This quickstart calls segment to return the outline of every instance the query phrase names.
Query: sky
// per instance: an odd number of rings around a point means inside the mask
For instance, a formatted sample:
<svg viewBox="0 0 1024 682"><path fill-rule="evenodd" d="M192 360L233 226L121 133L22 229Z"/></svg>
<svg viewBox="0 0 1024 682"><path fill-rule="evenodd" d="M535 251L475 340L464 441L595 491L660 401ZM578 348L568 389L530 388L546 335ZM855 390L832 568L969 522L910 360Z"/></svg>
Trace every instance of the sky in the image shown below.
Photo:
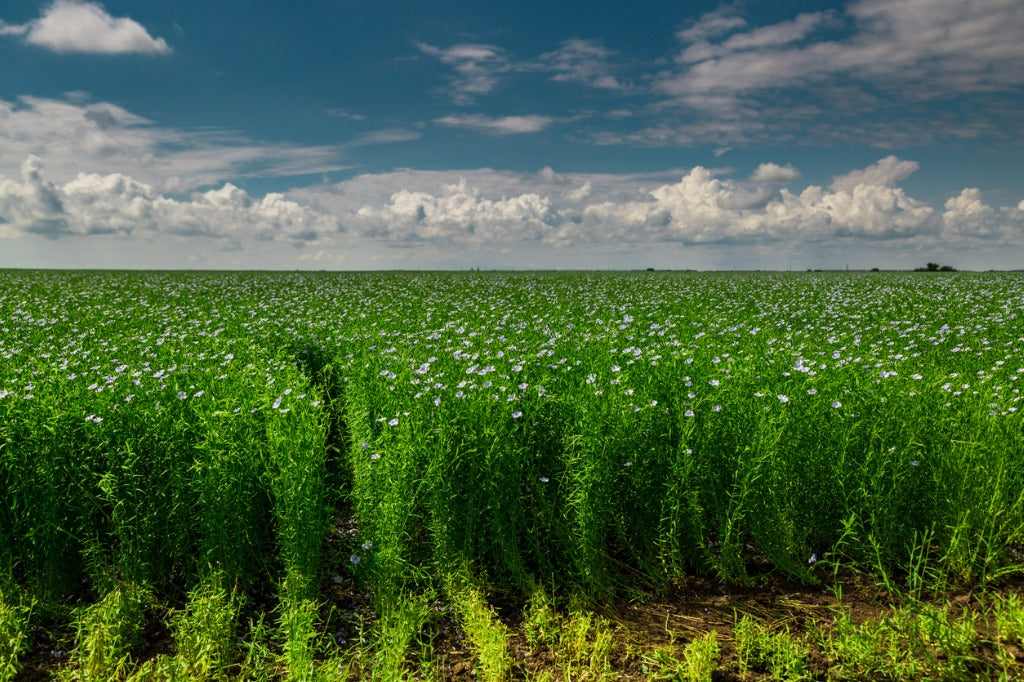
<svg viewBox="0 0 1024 682"><path fill-rule="evenodd" d="M304 0L297 3L181 0L175 3L7 0L0 7L0 268L345 269L701 269L914 268L931 261L966 269L1024 269L1024 3L1019 0L852 0L847 2L487 1Z"/></svg>

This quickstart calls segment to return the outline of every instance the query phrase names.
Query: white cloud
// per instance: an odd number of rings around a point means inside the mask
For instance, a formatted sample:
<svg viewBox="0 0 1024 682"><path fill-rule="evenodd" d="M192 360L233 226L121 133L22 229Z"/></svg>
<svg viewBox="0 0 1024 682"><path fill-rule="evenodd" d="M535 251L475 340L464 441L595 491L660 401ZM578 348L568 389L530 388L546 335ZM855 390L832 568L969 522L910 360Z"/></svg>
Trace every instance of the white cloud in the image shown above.
<svg viewBox="0 0 1024 682"><path fill-rule="evenodd" d="M680 41L689 43L702 41L717 37L747 25L746 20L736 14L731 6L725 5L711 12L704 14L692 25L676 34Z"/></svg>
<svg viewBox="0 0 1024 682"><path fill-rule="evenodd" d="M1018 67L1024 55L1024 43L1018 38L1024 31L1024 14L1012 3L1001 0L971 0L959 3L937 3L932 0L906 0L896 3L873 0L860 0L850 4L847 11L856 23L854 33L843 41L824 36L814 39L811 32L834 22L828 13L803 14L793 20L734 34L720 43L708 44L704 55L682 59L693 64L677 74L665 76L658 85L663 91L677 96L695 92L743 92L816 82L827 76L843 74L903 90L911 85L918 96L931 97L950 92L975 92L1024 82L1024 75ZM704 38L717 37L742 24L734 20L715 36L704 32ZM807 44L790 46L806 38Z"/></svg>
<svg viewBox="0 0 1024 682"><path fill-rule="evenodd" d="M563 42L557 50L543 54L539 58L540 63L553 72L552 80L559 82L578 82L597 88L611 90L623 90L627 87L612 74L613 66L608 62L613 53L597 41L574 39Z"/></svg>
<svg viewBox="0 0 1024 682"><path fill-rule="evenodd" d="M60 187L44 177L41 160L31 155L22 163L21 182L0 177L0 223L7 238L24 234L38 234L52 238L76 235L118 234L145 237L160 234L235 240L246 239L277 240L297 244L314 241L338 231L338 222L332 215L272 192L258 199L228 182L218 189L196 194L190 200L184 201L163 196L152 187L121 174L82 173Z"/></svg>
<svg viewBox="0 0 1024 682"><path fill-rule="evenodd" d="M891 187L911 174L919 168L919 164L913 161L901 160L894 155L890 155L863 169L859 169L834 178L831 187L834 191L851 190L860 185L874 185Z"/></svg>
<svg viewBox="0 0 1024 682"><path fill-rule="evenodd" d="M830 192L816 186L810 186L797 195L783 189L779 200L768 205L765 215L765 222L774 229L788 232L790 237L812 236L823 239L837 238L900 239L925 234L932 230L930 220L934 212L930 206L907 195L902 189L879 185L860 184L852 188Z"/></svg>
<svg viewBox="0 0 1024 682"><path fill-rule="evenodd" d="M71 53L120 54L130 53L153 54L168 54L171 50L163 38L155 38L139 23L129 18L111 16L101 4L76 0L56 0L46 8L41 16L25 24L15 25L0 22L0 34L24 36L26 42L57 52Z"/></svg>
<svg viewBox="0 0 1024 682"><path fill-rule="evenodd" d="M543 239L562 218L553 210L551 199L532 193L494 199L482 197L478 189L469 186L464 178L456 184L444 186L438 194L400 190L394 193L385 206L364 206L358 210L357 216L363 223L365 233L403 243L426 241L452 242L470 246L478 246L496 241L516 242Z"/></svg>
<svg viewBox="0 0 1024 682"><path fill-rule="evenodd" d="M496 46L481 44L458 44L445 49L421 42L415 44L423 53L435 57L455 70L455 75L451 80L449 91L454 102L461 105L469 104L478 96L490 93L497 85L499 75L508 72L511 66L503 51Z"/></svg>
<svg viewBox="0 0 1024 682"><path fill-rule="evenodd" d="M459 263L467 254L502 254L500 262L515 267L523 257L534 263L587 263L582 254L605 258L626 253L658 254L666 264L669 254L697 248L719 265L729 265L732 253L778 261L783 253L834 254L874 249L879 254L915 253L927 246L931 252L963 244L1007 252L1024 247L1024 203L997 209L986 205L979 190L969 188L947 201L941 213L894 184L908 172L907 162L885 160L846 175L838 187L807 186L800 190L776 189L768 178L793 177L793 167L764 163L753 173L765 181L731 179L724 174L698 166L674 175L560 173L549 167L528 174L494 170L430 171L405 170L357 176L336 184L320 184L282 194L255 196L228 182L185 199L166 196L153 186L121 173L81 173L63 183L50 180L37 157L24 160L16 179L0 177L0 237L50 237L53 243L74 235L90 238L74 242L96 244L117 238L127 243L192 244L191 252L203 251L202 244L237 247L239 267L251 253L269 259L271 252L259 244L310 245L310 249L283 261L311 266L340 263L341 254L370 253L382 259L372 263L424 267ZM413 245L416 258L394 255ZM345 263L369 262L349 254Z"/></svg>
<svg viewBox="0 0 1024 682"><path fill-rule="evenodd" d="M578 203L583 201L591 195L592 189L592 184L590 181L586 181L578 188L568 191L564 195L567 200L574 203Z"/></svg>
<svg viewBox="0 0 1024 682"><path fill-rule="evenodd" d="M489 94L497 88L502 78L511 74L534 73L547 73L554 82L568 83L573 82L608 91L629 91L632 87L615 76L616 66L610 61L614 53L597 40L571 39L562 42L555 50L543 53L536 58L514 59L498 46L486 44L457 44L444 49L421 41L415 44L419 50L453 69L454 73L449 79L448 94L457 105L470 105L480 96Z"/></svg>
<svg viewBox="0 0 1024 682"><path fill-rule="evenodd" d="M830 13L823 12L801 14L792 20L754 29L746 33L734 34L720 44L712 44L706 39L697 40L688 46L676 60L682 63L692 63L699 62L744 50L782 47L803 40L814 30L832 22ZM734 17L732 26L723 26L723 33L734 27L739 28L746 24L737 24Z"/></svg>
<svg viewBox="0 0 1024 682"><path fill-rule="evenodd" d="M18 229L45 234L60 234L65 228L63 203L57 188L43 177L41 159L30 155L22 164L20 168L21 182L0 176L0 227L4 236L15 236Z"/></svg>
<svg viewBox="0 0 1024 682"><path fill-rule="evenodd" d="M422 133L401 128L391 128L367 132L359 135L351 141L343 145L349 148L353 147L374 145L379 144L389 144L410 141L418 139L422 136Z"/></svg>
<svg viewBox="0 0 1024 682"><path fill-rule="evenodd" d="M727 39L722 45L725 52L759 48L776 47L787 45L803 40L814 30L832 23L829 12L802 13L792 20L755 29L746 33L736 34Z"/></svg>
<svg viewBox="0 0 1024 682"><path fill-rule="evenodd" d="M49 176L57 183L67 182L82 171L105 174L122 173L163 191L182 193L232 177L281 177L304 174L318 174L343 168L338 162L343 153L343 146L302 146L283 143L260 143L228 130L208 130L195 131L162 127L119 106L103 102L89 104L25 96L12 103L0 99L0 174L15 176L23 159L32 154L45 159ZM364 144L393 140L400 136L391 130L390 139L363 140Z"/></svg>
<svg viewBox="0 0 1024 682"><path fill-rule="evenodd" d="M901 188L867 182L872 173L860 171L865 181L849 188L828 190L812 185L797 193L771 190L769 181L748 183L718 177L713 171L698 166L670 181L658 176L559 173L548 167L537 173L513 173L483 169L475 171L408 171L362 176L331 186L320 186L293 193L302 200L330 209L350 229L378 240L402 245L431 243L481 248L486 245L543 243L565 247L585 245L636 245L666 243L739 245L824 242L836 239L879 241L933 238L938 230L932 207L907 195ZM758 168L763 178L793 178L797 172L792 167L766 164Z"/></svg>
<svg viewBox="0 0 1024 682"><path fill-rule="evenodd" d="M1024 200L1015 207L1006 207L996 210L984 203L979 188L964 188L959 195L949 198L945 203L945 210L942 216L943 236L946 240L954 242L973 242L979 240L1001 243L1019 243L1024 237Z"/></svg>
<svg viewBox="0 0 1024 682"><path fill-rule="evenodd" d="M677 34L682 44L673 67L654 75L653 90L670 98L658 107L663 122L617 141L652 140L657 134L674 144L689 145L706 138L701 130L718 121L712 140L722 145L762 140L855 139L882 146L928 143L938 137L970 138L1021 129L1016 110L984 101L955 116L937 116L934 102L965 96L995 97L1018 90L1024 83L1024 40L1024 14L1016 3L999 0L968 0L964 2L853 0L843 13L831 11L809 13L767 26L749 27L736 6L727 5L701 18L696 24Z"/></svg>
<svg viewBox="0 0 1024 682"><path fill-rule="evenodd" d="M816 186L809 186L798 195L784 189L766 201L734 181L717 179L708 169L696 167L677 183L663 186L649 192L650 199L630 202L606 202L589 206L584 211L584 216L612 231L617 237L650 240L674 240L686 243L755 242L767 240L818 241L839 238L895 239L915 236L930 230L931 207L904 194L902 189L878 185L861 184L850 189L830 192ZM615 231L616 224L627 226L626 230Z"/></svg>
<svg viewBox="0 0 1024 682"><path fill-rule="evenodd" d="M471 115L450 115L435 119L434 123L449 127L461 127L492 134L503 135L540 132L552 125L557 120L551 117L538 115L528 115L492 117L478 114Z"/></svg>
<svg viewBox="0 0 1024 682"><path fill-rule="evenodd" d="M357 176L336 184L319 184L278 195L254 196L229 183L182 200L162 195L151 186L120 174L82 174L62 184L51 182L36 159L28 159L16 179L0 178L0 237L9 237L0 248L0 259L12 266L123 267L291 267L428 268L479 265L490 267L824 267L912 267L932 258L961 267L1014 267L1024 250L1024 201L1000 209L986 205L980 192L970 188L949 199L943 212L907 195L901 187L865 184L837 191L812 185L801 190L769 192L769 188L699 167L674 175L558 173L551 169L525 173L480 169L453 171L406 170ZM308 249L282 250L281 244L310 245ZM207 259L196 263L184 259L191 254Z"/></svg>
<svg viewBox="0 0 1024 682"><path fill-rule="evenodd" d="M770 162L759 164L755 170L751 177L751 181L759 183L782 183L791 181L800 177L800 173L796 168L789 164L782 166Z"/></svg>

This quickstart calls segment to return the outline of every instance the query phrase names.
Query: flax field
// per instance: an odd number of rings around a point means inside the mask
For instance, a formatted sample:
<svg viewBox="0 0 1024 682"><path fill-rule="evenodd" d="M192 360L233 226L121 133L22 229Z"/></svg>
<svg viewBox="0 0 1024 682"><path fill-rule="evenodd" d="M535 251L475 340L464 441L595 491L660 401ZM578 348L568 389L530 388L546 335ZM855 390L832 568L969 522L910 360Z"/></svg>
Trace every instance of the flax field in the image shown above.
<svg viewBox="0 0 1024 682"><path fill-rule="evenodd" d="M0 680L46 676L56 679L443 679L448 640L464 642L476 679L617 679L613 666L575 664L552 652L546 668L534 670L516 658L512 629L524 631L523 645L568 652L567 627L615 600L684 592L695 580L740 587L771 578L832 589L851 574L891 594L893 603L962 591L1003 594L1024 569L1024 276L1010 273L486 273L0 272ZM632 669L652 679L711 679L715 640L694 636L677 678L640 646ZM1008 607L983 635L1007 650L983 675L1012 674L1018 639ZM818 643L826 675L870 679L877 674ZM734 671L785 678L744 646L735 649ZM735 642L759 641L755 626L737 618ZM591 653L602 645L596 625L581 635Z"/></svg>

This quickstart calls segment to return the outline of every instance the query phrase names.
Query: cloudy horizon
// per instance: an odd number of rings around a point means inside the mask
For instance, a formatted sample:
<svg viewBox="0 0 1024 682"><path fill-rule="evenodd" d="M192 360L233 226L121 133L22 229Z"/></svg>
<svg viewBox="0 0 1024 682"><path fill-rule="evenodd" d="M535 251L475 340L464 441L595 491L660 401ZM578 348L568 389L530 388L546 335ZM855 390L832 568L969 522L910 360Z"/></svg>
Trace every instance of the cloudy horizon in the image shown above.
<svg viewBox="0 0 1024 682"><path fill-rule="evenodd" d="M433 10L401 2L369 8L319 1L296 13L261 8L244 17L190 3L160 8L133 2L16 1L0 13L0 59L17 67L0 74L0 267L280 269L655 268L703 269L914 268L931 260L970 270L1024 268L1024 98L1024 6L998 0L964 2L858 0L798 10L700 2L692 12L655 3L601 10L567 2L538 26L504 6L483 14L468 2Z"/></svg>

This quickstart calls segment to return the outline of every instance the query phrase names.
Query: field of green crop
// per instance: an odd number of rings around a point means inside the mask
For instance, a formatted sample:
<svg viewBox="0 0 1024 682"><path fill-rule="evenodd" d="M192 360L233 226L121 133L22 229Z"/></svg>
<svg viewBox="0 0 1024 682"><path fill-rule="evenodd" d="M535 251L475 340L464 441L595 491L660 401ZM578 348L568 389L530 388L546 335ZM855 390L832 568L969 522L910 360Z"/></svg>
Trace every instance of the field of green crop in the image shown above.
<svg viewBox="0 0 1024 682"><path fill-rule="evenodd" d="M374 678L432 675L429 643L442 620L452 620L470 643L478 676L494 679L526 675L511 659L499 607L523 610L535 634L559 619L558 603L593 608L624 595L683 590L691 578L750 585L769 573L797 583L835 585L838 576L857 573L901 596L1001 585L1024 569L1024 317L1024 277L1010 274L854 273L117 273L6 271L0 282L0 681L48 651L49 673L63 679ZM357 613L329 605L340 584L365 597L370 607ZM151 651L154 627L174 646Z"/></svg>

